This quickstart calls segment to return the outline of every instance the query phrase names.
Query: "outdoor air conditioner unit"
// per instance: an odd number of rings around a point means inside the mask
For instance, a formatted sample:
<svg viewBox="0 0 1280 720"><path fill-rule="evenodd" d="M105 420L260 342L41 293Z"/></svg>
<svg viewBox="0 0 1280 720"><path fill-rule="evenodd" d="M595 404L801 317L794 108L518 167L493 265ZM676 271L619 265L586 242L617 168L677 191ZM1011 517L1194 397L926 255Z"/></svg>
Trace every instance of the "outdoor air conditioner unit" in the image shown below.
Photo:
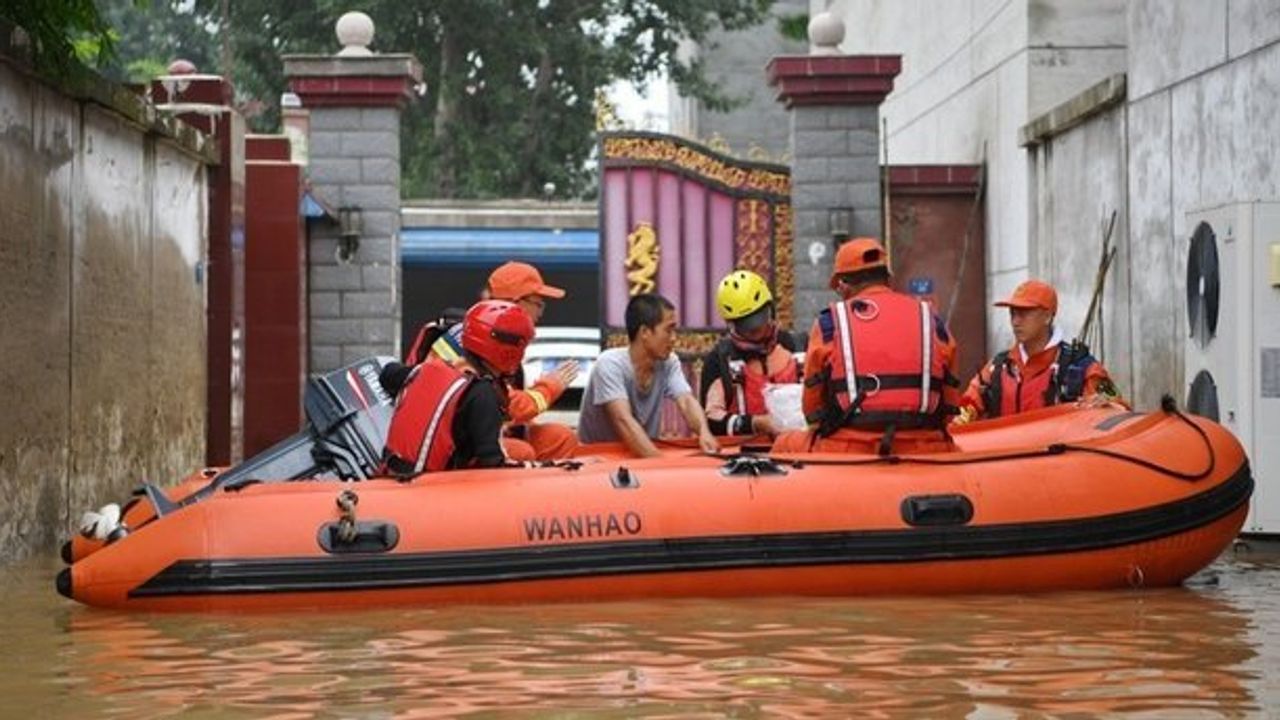
<svg viewBox="0 0 1280 720"><path fill-rule="evenodd" d="M1228 205L1187 213L1189 235L1185 291L1188 331L1185 347L1186 406L1192 412L1216 420L1239 437L1250 460L1256 486L1244 532L1280 534L1280 203L1251 202Z"/></svg>

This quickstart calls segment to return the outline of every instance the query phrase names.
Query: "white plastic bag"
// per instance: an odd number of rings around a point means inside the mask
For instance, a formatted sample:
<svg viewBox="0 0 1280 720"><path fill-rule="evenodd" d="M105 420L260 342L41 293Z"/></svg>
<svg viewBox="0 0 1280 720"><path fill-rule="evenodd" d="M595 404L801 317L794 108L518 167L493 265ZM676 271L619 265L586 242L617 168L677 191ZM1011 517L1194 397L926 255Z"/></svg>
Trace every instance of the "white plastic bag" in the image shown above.
<svg viewBox="0 0 1280 720"><path fill-rule="evenodd" d="M806 425L802 408L802 394L803 388L800 383L787 383L783 384L766 384L764 391L765 404L775 429L779 431L804 429Z"/></svg>

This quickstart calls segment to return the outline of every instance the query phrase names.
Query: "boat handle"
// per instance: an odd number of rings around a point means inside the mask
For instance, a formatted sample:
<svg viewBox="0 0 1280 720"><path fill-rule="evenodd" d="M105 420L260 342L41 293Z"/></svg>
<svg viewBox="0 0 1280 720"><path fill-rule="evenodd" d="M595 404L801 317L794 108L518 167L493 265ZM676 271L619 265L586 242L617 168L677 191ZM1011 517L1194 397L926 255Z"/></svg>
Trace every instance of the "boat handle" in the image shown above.
<svg viewBox="0 0 1280 720"><path fill-rule="evenodd" d="M619 489L634 489L639 487L639 479L634 472L630 471L626 466L619 466L617 470L610 474L610 482L613 487Z"/></svg>
<svg viewBox="0 0 1280 720"><path fill-rule="evenodd" d="M786 475L787 471L776 462L769 458L747 454L740 454L729 458L719 471L722 476L749 476L753 477Z"/></svg>
<svg viewBox="0 0 1280 720"><path fill-rule="evenodd" d="M903 520L908 524L914 526L930 526L963 525L971 521L974 511L972 503L966 496L959 494L909 496L903 500L900 507Z"/></svg>
<svg viewBox="0 0 1280 720"><path fill-rule="evenodd" d="M344 532L340 525L340 521L329 522L321 525L317 534L317 542L324 551L331 554L372 553L388 552L397 546L400 535L397 527L393 522L375 521L355 521L354 532L347 541L343 539Z"/></svg>

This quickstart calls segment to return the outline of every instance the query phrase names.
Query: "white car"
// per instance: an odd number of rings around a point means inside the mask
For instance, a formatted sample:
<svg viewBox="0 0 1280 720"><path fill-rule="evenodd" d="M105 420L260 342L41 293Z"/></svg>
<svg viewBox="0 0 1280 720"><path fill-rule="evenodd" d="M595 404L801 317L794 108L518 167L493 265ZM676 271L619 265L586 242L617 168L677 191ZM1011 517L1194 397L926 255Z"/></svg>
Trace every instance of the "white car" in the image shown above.
<svg viewBox="0 0 1280 720"><path fill-rule="evenodd" d="M576 428L579 404L589 375L601 350L601 334L599 328L574 326L545 326L538 328L533 342L526 348L523 366L526 382L530 382L567 360L576 360L579 364L579 373L553 408L539 417L544 422L561 422Z"/></svg>

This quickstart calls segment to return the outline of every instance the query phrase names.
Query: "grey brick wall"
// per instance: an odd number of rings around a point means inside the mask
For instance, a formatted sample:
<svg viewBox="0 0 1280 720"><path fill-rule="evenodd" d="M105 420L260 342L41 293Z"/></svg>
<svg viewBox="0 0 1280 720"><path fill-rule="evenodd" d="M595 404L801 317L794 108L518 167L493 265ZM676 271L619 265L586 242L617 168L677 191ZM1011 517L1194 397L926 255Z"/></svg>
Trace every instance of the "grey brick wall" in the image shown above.
<svg viewBox="0 0 1280 720"><path fill-rule="evenodd" d="M348 263L337 258L339 228L330 226L314 227L310 247L311 350L310 357L312 373L325 372L372 354L399 356L400 293L398 272L400 189L399 109L391 108L342 108L316 107L311 110L310 177L315 191L334 206L359 206L363 225L358 252Z"/></svg>
<svg viewBox="0 0 1280 720"><path fill-rule="evenodd" d="M792 170L792 196L796 242L794 257L796 290L795 307L795 328L807 329L818 311L835 298L828 284L834 256L834 248L830 232L829 211L834 208L853 208L853 235L882 236L879 148L879 107L872 106L798 106L791 111Z"/></svg>

